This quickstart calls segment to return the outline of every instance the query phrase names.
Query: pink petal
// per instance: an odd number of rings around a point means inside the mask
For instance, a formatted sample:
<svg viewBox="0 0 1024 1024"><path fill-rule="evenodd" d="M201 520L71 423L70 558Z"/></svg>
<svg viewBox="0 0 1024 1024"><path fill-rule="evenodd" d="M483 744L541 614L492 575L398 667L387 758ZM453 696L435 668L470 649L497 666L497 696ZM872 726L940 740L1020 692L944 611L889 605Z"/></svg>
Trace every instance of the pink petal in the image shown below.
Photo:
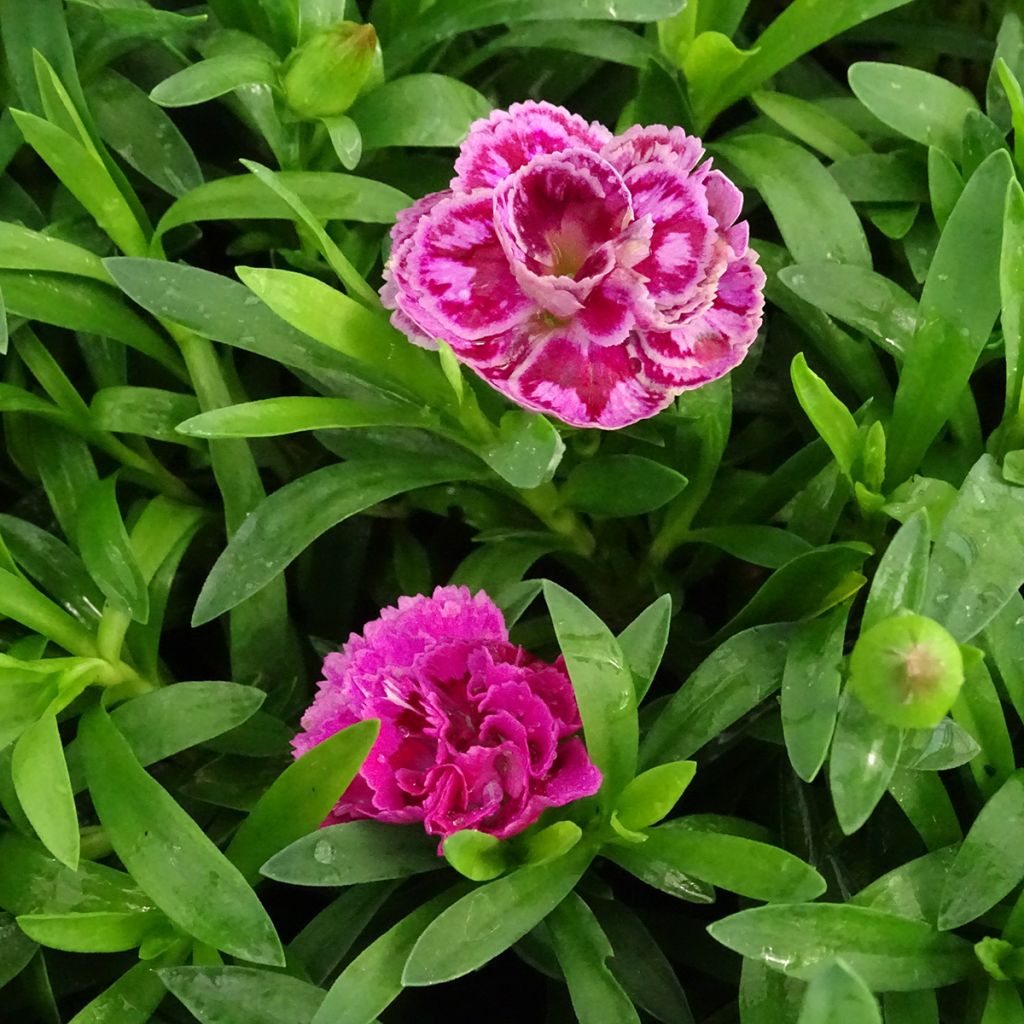
<svg viewBox="0 0 1024 1024"><path fill-rule="evenodd" d="M739 189L719 170L711 170L704 179L704 183L709 211L722 231L729 229L736 221L742 209L743 203L743 196Z"/></svg>
<svg viewBox="0 0 1024 1024"><path fill-rule="evenodd" d="M611 140L611 133L597 122L588 124L583 118L557 106L544 102L528 101L510 106L509 111L494 110L489 117L473 123L455 164L456 175L451 186L456 192L467 192L480 187L495 187L509 175L540 154L557 153L570 148L582 148L597 151Z"/></svg>
<svg viewBox="0 0 1024 1024"><path fill-rule="evenodd" d="M418 346L436 350L438 333L434 324L420 323L402 307L409 305L404 299L409 293L409 283L406 266L413 243L413 236L422 218L428 214L437 203L449 197L451 192L446 190L430 194L418 200L410 207L399 212L391 233L392 244L391 253L383 272L384 283L380 291L381 300L384 308L394 311L391 320L392 324Z"/></svg>
<svg viewBox="0 0 1024 1024"><path fill-rule="evenodd" d="M633 270L647 278L647 288L654 302L667 306L679 305L692 298L702 280L706 277L716 261L716 247L719 240L718 226L708 207L708 199L702 182L696 177L658 163L648 163L632 169L626 174L626 182L632 194L636 216L649 216L654 223L649 255L634 266Z"/></svg>
<svg viewBox="0 0 1024 1024"><path fill-rule="evenodd" d="M406 263L409 286L408 299L416 308L402 307L415 321L435 326L439 336L454 344L484 339L507 330L533 313L534 305L518 285L495 232L490 191L480 190L471 194L453 196L437 203L416 229Z"/></svg>
<svg viewBox="0 0 1024 1024"><path fill-rule="evenodd" d="M741 362L757 334L762 319L764 274L752 252L730 263L718 286L718 290L711 308L670 332L639 332L639 351L644 375L652 381L671 388L693 388L722 376Z"/></svg>
<svg viewBox="0 0 1024 1024"><path fill-rule="evenodd" d="M640 362L635 357L632 343L607 347L593 345L581 346L561 332L556 331L535 341L528 355L506 375L485 370L477 371L496 388L517 403L529 409L553 414L567 424L580 427L617 428L654 415L671 403L672 393L657 385L652 387L638 377Z"/></svg>
<svg viewBox="0 0 1024 1024"><path fill-rule="evenodd" d="M651 162L658 162L683 174L688 174L697 164L705 152L699 139L687 135L683 129L678 127L667 128L662 125L634 126L608 143L602 151L602 155L623 175L632 168Z"/></svg>

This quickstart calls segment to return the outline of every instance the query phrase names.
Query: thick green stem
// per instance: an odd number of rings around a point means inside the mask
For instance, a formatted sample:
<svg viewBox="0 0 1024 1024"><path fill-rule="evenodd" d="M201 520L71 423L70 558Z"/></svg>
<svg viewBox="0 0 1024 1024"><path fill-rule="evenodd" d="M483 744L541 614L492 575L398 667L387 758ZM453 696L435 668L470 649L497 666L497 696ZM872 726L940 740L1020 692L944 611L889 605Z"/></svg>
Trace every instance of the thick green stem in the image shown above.
<svg viewBox="0 0 1024 1024"><path fill-rule="evenodd" d="M588 558L594 555L596 544L594 536L574 511L564 505L560 492L554 483L550 482L532 489L520 489L518 493L523 504L528 508L553 532L568 539L571 543L573 552Z"/></svg>

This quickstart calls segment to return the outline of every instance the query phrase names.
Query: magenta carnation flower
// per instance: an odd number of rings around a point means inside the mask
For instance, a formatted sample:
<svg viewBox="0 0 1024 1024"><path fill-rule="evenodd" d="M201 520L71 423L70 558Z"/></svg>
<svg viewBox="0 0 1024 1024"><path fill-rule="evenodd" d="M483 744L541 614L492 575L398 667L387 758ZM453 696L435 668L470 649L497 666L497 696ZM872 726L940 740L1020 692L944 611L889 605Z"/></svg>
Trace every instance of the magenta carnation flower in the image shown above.
<svg viewBox="0 0 1024 1024"><path fill-rule="evenodd" d="M757 333L762 318L764 275L748 245L748 225L737 220L743 202L739 190L703 156L702 144L678 128L634 127L619 136L549 103L526 102L474 123L461 149L450 189L421 199L399 215L381 297L398 328L426 348L443 338L465 364L520 406L553 414L572 426L618 428L658 413L683 391L721 377L741 361Z"/></svg>
<svg viewBox="0 0 1024 1024"><path fill-rule="evenodd" d="M573 690L561 659L550 665L511 643L500 611L483 591L474 596L464 587L438 587L432 596L403 597L338 651L327 656L318 694L302 720L303 731L292 741L297 756L354 722L377 717L381 723L379 736L359 772L324 824L371 818L390 823L423 822L427 833L444 837L468 827L504 838L524 830L546 809L595 794L602 779L577 734L581 724Z"/></svg>

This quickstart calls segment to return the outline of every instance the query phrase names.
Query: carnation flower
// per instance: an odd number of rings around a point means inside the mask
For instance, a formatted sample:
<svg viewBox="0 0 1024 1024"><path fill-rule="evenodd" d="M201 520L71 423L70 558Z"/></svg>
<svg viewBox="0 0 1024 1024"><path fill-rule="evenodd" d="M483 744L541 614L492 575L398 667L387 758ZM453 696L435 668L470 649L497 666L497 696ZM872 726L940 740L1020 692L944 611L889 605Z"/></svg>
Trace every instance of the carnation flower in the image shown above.
<svg viewBox="0 0 1024 1024"><path fill-rule="evenodd" d="M296 757L352 723L376 717L381 722L379 736L359 772L324 824L371 818L390 823L423 822L426 832L443 837L469 827L504 839L525 829L544 811L596 793L602 779L578 735L581 724L573 690L561 658L550 665L510 642L501 612L483 591L474 596L464 587L438 587L432 596L403 597L365 627L363 635L353 634L340 652L327 655L318 694L302 720L303 731L292 741Z"/></svg>
<svg viewBox="0 0 1024 1024"><path fill-rule="evenodd" d="M736 222L742 206L741 192L706 160L700 142L679 128L634 127L619 136L549 103L526 102L474 123L461 149L450 189L421 199L397 217L382 297L395 325L415 343L431 348L443 338L461 361L520 406L552 414L573 426L618 428L658 413L682 392L721 377L741 361L757 333L762 317L764 275L748 245L748 225Z"/></svg>

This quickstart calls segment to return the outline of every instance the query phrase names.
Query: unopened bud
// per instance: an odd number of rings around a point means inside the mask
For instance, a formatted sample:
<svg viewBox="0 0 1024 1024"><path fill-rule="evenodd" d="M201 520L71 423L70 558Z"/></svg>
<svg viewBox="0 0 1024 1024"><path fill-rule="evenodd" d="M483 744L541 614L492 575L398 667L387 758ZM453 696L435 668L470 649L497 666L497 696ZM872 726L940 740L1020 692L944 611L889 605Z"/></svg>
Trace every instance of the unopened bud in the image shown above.
<svg viewBox="0 0 1024 1024"><path fill-rule="evenodd" d="M937 725L956 701L964 680L963 656L959 646L950 633L934 620L915 614L897 614L878 623L859 638L849 659L849 687L867 708L890 724L907 728L929 728Z"/></svg>
<svg viewBox="0 0 1024 1024"><path fill-rule="evenodd" d="M338 117L349 109L370 79L378 52L377 36L372 25L363 25L352 22L341 22L314 35L293 52L288 60L283 77L283 88L288 107L302 119Z"/></svg>

